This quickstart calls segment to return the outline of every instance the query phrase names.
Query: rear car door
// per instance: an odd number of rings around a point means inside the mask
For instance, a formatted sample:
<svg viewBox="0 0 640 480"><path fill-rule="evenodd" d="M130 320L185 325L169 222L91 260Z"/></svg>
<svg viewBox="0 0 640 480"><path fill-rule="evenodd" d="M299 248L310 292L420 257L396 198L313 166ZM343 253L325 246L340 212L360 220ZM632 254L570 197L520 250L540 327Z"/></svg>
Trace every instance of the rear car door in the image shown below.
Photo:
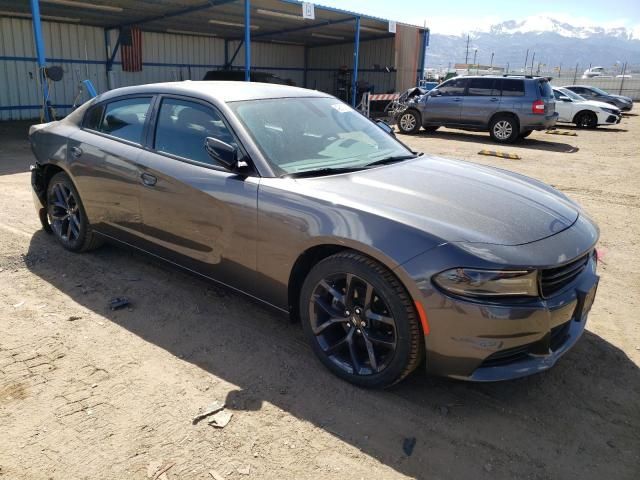
<svg viewBox="0 0 640 480"><path fill-rule="evenodd" d="M143 137L145 137L152 96L126 96L103 102L90 107L85 115L81 129L72 135L68 144L70 168L90 222L97 231L135 243L141 232L141 214L139 206L139 176L137 161L142 152Z"/></svg>
<svg viewBox="0 0 640 480"><path fill-rule="evenodd" d="M459 124L465 96L465 91L467 83L467 79L461 78L454 78L449 80L430 92L424 99L425 105L422 111L423 117L423 125L430 125L428 124L440 125L449 124L454 125Z"/></svg>
<svg viewBox="0 0 640 480"><path fill-rule="evenodd" d="M523 108L525 112L530 111L530 103L524 106L523 102L525 95L525 83L523 79L515 78L503 78L497 80L497 85L501 92L500 111L520 112Z"/></svg>
<svg viewBox="0 0 640 480"><path fill-rule="evenodd" d="M468 79L467 91L462 103L463 103L460 123L464 125L486 128L492 115L498 110L500 103L500 91L496 84L499 82L499 79L488 77L483 78L472 78Z"/></svg>
<svg viewBox="0 0 640 480"><path fill-rule="evenodd" d="M151 252L205 275L237 288L253 285L256 265L256 239L258 178L230 172L208 155L203 144L208 136L242 148L239 142L224 120L221 113L211 105L191 98L166 95L158 98L148 138L148 148L140 157L141 208L147 249Z"/></svg>

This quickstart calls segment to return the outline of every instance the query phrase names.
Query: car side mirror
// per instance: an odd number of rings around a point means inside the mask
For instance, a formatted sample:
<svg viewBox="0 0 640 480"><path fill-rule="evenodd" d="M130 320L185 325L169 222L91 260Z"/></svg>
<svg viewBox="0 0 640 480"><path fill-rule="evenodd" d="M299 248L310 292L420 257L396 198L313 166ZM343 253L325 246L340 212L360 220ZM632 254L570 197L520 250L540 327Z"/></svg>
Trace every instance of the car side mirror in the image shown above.
<svg viewBox="0 0 640 480"><path fill-rule="evenodd" d="M388 134L395 137L395 134L393 129L390 125L383 121L380 120L376 122L376 125Z"/></svg>
<svg viewBox="0 0 640 480"><path fill-rule="evenodd" d="M205 140L205 148L210 157L219 162L226 168L230 170L240 167L238 159L238 148L225 142L212 137L207 137Z"/></svg>
<svg viewBox="0 0 640 480"><path fill-rule="evenodd" d="M565 96L560 96L558 99L564 102L570 102L572 101L569 97Z"/></svg>
<svg viewBox="0 0 640 480"><path fill-rule="evenodd" d="M440 90L436 89L433 89L426 94L429 96L435 97L438 96L442 96L442 92Z"/></svg>

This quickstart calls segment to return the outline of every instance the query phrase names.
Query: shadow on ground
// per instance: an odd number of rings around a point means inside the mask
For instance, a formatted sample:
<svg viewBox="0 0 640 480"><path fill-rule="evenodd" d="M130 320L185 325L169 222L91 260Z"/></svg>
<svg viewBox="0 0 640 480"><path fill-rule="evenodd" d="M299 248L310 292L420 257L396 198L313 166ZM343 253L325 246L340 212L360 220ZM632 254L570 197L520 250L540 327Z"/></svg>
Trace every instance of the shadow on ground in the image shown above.
<svg viewBox="0 0 640 480"><path fill-rule="evenodd" d="M38 231L32 238L25 260L27 268L81 305L101 315L117 325L220 378L240 387L225 399L233 410L258 410L266 401L301 419L327 431L405 475L418 478L570 478L630 478L637 472L640 438L640 421L636 399L640 397L640 371L624 352L590 331L550 372L519 380L496 384L474 384L427 377L420 370L390 391L364 391L333 377L320 365L304 342L299 325L291 324L288 319L223 288L128 249L108 245L90 254L73 254L62 250L50 235ZM133 310L109 311L108 299L126 294L133 302ZM413 454L407 457L401 445L406 438L416 438Z"/></svg>
<svg viewBox="0 0 640 480"><path fill-rule="evenodd" d="M424 137L432 137L455 140L465 142L471 142L477 144L488 145L492 147L496 150L507 150L510 148L520 148L555 152L562 153L574 153L579 151L578 147L562 142L541 140L530 137L520 140L516 143L512 144L500 144L492 140L488 133L473 133L446 129L448 130L441 130L431 133L421 131L418 135Z"/></svg>
<svg viewBox="0 0 640 480"><path fill-rule="evenodd" d="M0 175L7 175L29 171L29 165L35 161L35 157L31 154L30 146L28 140L28 131L30 125L38 121L22 121L0 122L0 137L4 143L0 147ZM29 163L25 158L32 159Z"/></svg>

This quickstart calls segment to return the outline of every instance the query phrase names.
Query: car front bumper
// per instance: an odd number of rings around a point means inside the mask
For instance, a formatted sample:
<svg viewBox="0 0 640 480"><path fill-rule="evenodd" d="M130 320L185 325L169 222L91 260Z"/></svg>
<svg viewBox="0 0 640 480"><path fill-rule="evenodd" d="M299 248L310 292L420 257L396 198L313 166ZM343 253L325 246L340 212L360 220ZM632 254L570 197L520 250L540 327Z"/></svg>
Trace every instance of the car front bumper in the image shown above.
<svg viewBox="0 0 640 480"><path fill-rule="evenodd" d="M597 228L586 219L579 216L577 225L555 235L533 243L511 247L479 244L470 244L467 259L462 249L451 244L436 248L401 266L413 280L412 295L425 309L428 332L425 336L426 370L431 374L472 381L495 381L512 379L529 375L549 369L569 350L574 346L582 334L595 296L599 280L596 271L595 243L598 237ZM565 286L547 298L535 297L489 300L455 296L445 292L434 285L432 277L439 272L462 265L472 268L535 269L552 268L588 254L584 269ZM473 263L473 256L483 255L492 262L500 262L504 265Z"/></svg>

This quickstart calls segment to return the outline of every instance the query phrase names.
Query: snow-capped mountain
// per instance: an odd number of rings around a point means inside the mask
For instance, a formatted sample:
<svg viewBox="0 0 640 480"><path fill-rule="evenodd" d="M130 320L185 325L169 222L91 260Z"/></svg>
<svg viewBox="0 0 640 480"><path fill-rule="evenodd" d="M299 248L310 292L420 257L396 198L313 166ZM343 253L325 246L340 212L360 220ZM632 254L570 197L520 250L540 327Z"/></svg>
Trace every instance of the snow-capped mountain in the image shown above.
<svg viewBox="0 0 640 480"><path fill-rule="evenodd" d="M550 33L555 33L561 36L566 37L584 39L594 36L609 36L621 39L630 40L633 38L633 33L624 27L617 27L607 28L596 26L576 26L553 18L548 16L532 16L519 21L511 20L491 26L488 33L500 35L507 35L533 33L539 34Z"/></svg>
<svg viewBox="0 0 640 480"><path fill-rule="evenodd" d="M494 56L493 64L501 66L508 64L513 68L522 68L529 49L528 62L535 51L535 64L539 61L550 69L562 65L564 69L575 68L577 63L581 74L590 65L601 65L611 69L626 62L631 66L640 67L640 32L627 29L623 27L608 27L571 24L549 16L533 16L520 20L510 20L469 32L470 40L468 61L472 63L477 48L477 63L489 64L492 52ZM463 63L466 56L467 34L447 35L432 33L427 56L427 66L445 67L450 64Z"/></svg>

